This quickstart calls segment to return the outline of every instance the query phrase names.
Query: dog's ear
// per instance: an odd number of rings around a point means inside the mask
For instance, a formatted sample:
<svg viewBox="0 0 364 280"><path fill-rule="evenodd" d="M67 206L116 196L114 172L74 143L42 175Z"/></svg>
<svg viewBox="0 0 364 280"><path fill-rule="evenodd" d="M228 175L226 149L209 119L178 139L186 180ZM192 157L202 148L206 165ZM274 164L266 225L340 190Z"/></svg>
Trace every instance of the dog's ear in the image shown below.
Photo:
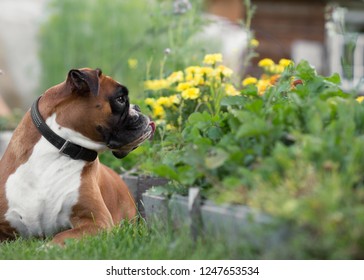
<svg viewBox="0 0 364 280"><path fill-rule="evenodd" d="M67 79L67 83L69 83L71 87L71 91L80 94L85 94L89 93L89 92L95 96L97 96L99 91L99 77L100 77L102 73L100 69L91 70L91 69L73 69L69 71Z"/></svg>

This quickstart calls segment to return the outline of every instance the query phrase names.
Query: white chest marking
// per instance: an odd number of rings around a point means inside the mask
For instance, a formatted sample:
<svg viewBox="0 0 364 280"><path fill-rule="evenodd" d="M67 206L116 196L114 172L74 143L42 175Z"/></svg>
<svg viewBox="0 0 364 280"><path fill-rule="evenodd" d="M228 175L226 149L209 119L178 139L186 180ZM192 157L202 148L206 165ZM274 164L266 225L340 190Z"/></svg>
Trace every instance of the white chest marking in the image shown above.
<svg viewBox="0 0 364 280"><path fill-rule="evenodd" d="M70 217L73 206L77 203L79 196L79 190L81 182L81 173L86 163L81 160L73 160L59 153L58 150L42 137L34 147L33 152L28 161L21 165L8 179L5 186L8 203L9 208L5 216L11 225L24 237L35 236L47 236L52 235L63 229L71 228ZM53 115L45 121L56 133L63 137L67 134L67 138L76 142L74 138L79 138L79 134L68 129L59 127L55 120L57 116ZM98 144L89 141L90 146ZM87 142L84 136L81 141Z"/></svg>

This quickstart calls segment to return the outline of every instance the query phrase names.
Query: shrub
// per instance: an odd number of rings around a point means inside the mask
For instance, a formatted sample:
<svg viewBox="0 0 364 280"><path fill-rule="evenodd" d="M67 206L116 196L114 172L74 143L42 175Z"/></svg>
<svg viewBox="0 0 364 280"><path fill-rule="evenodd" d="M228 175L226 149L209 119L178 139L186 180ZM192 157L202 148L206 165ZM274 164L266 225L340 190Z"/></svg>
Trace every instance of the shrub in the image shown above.
<svg viewBox="0 0 364 280"><path fill-rule="evenodd" d="M147 167L158 175L170 178L177 184L184 187L183 194L189 186L199 186L204 196L219 202L246 204L280 219L285 225L292 224L293 234L282 246L281 253L284 258L362 258L364 229L363 223L364 215L364 168L362 162L364 151L364 106L351 95L345 93L339 88L340 78L337 74L330 77L319 76L307 62L303 61L296 65L289 64L264 91L259 91L259 80L268 78L267 73L252 83L245 84L240 94L236 96L224 96L220 103L221 109L213 115L208 111L194 112L188 118L179 136L179 143L165 141L159 163L155 160ZM268 73L272 77L275 73Z"/></svg>

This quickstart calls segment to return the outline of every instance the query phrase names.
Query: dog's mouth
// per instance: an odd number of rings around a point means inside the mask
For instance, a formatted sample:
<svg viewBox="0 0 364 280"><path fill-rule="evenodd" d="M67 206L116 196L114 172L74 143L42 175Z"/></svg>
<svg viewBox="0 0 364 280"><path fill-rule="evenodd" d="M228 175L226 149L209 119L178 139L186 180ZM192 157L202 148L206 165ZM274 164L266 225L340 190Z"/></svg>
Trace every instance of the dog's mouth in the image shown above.
<svg viewBox="0 0 364 280"><path fill-rule="evenodd" d="M109 147L116 158L122 158L124 157L133 150L135 149L145 141L152 138L156 129L156 124L152 121L150 121L147 125L145 129L143 131L141 135L129 143L119 147L111 146Z"/></svg>

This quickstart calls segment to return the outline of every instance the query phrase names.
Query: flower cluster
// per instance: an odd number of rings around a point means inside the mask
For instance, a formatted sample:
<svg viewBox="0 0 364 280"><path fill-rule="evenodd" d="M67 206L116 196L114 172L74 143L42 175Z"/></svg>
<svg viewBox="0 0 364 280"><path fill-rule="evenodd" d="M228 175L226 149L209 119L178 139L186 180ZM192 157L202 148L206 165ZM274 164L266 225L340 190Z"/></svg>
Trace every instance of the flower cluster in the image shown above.
<svg viewBox="0 0 364 280"><path fill-rule="evenodd" d="M258 62L258 66L263 69L263 73L259 79L250 76L246 78L242 81L242 87L246 87L250 85L255 85L257 88L258 95L263 95L269 87L274 86L278 80L285 69L290 66L294 64L292 60L282 58L277 65L273 60L268 58L264 58Z"/></svg>
<svg viewBox="0 0 364 280"><path fill-rule="evenodd" d="M219 97L226 95L230 96L239 95L240 93L231 82L233 71L222 64L223 59L221 54L209 54L204 57L203 65L199 66L190 66L181 71L174 72L165 78L145 81L144 87L149 97L145 99L145 103L150 108L152 116L159 124L165 124L168 129L180 129L190 114L196 111L207 110L213 111Z"/></svg>

